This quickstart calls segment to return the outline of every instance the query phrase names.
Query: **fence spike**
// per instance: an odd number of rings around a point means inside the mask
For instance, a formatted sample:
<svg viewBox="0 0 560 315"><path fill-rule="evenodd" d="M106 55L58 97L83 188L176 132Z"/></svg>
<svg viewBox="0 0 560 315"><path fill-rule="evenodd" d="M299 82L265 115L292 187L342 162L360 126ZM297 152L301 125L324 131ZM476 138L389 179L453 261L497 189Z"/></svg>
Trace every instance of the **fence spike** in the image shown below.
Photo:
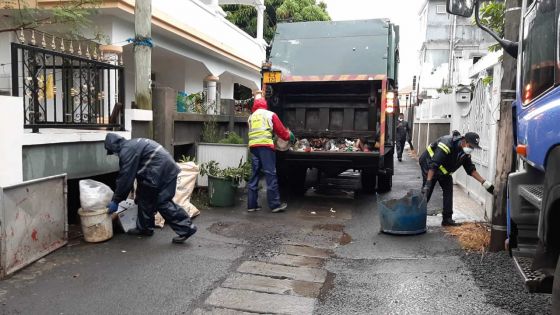
<svg viewBox="0 0 560 315"><path fill-rule="evenodd" d="M51 44L51 48L54 50L56 50L56 45L55 36L53 36Z"/></svg>
<svg viewBox="0 0 560 315"><path fill-rule="evenodd" d="M21 28L20 33L19 40L21 44L25 44L25 37L23 28Z"/></svg>
<svg viewBox="0 0 560 315"><path fill-rule="evenodd" d="M42 33L42 39L41 44L43 48L46 48L47 44L46 43L45 37L45 33Z"/></svg>
<svg viewBox="0 0 560 315"><path fill-rule="evenodd" d="M61 38L61 46L60 48L62 52L65 52L65 49L64 40L65 39Z"/></svg>
<svg viewBox="0 0 560 315"><path fill-rule="evenodd" d="M70 47L69 46L69 51L72 55L74 52L73 43L70 39L69 45Z"/></svg>
<svg viewBox="0 0 560 315"><path fill-rule="evenodd" d="M82 43L78 42L78 50L77 52L79 56L82 56L82 53L81 44Z"/></svg>
<svg viewBox="0 0 560 315"><path fill-rule="evenodd" d="M31 32L32 33L31 38L31 42L30 40L31 45L36 45L35 32L33 29Z"/></svg>

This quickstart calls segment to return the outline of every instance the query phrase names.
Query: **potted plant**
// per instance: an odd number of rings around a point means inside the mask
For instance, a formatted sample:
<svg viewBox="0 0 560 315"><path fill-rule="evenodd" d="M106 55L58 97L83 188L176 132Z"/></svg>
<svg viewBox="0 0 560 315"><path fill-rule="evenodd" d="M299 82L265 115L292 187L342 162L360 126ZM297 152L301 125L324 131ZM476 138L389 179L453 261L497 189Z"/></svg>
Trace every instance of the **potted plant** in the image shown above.
<svg viewBox="0 0 560 315"><path fill-rule="evenodd" d="M235 132L226 132L224 137L220 137L217 128L217 124L212 125L212 122L206 122L203 127L202 142L198 143L196 149L196 158L198 162L202 164L214 161L218 163L223 167L228 167L235 168L239 160L247 161L248 155L248 148L243 138ZM201 174L198 180L198 186L207 186L206 176Z"/></svg>
<svg viewBox="0 0 560 315"><path fill-rule="evenodd" d="M241 181L248 181L251 174L251 166L248 161L244 162L242 158L237 167L220 167L219 163L213 160L200 164L200 174L204 176L208 176L208 184L209 202L211 206L226 207L235 205L235 195Z"/></svg>

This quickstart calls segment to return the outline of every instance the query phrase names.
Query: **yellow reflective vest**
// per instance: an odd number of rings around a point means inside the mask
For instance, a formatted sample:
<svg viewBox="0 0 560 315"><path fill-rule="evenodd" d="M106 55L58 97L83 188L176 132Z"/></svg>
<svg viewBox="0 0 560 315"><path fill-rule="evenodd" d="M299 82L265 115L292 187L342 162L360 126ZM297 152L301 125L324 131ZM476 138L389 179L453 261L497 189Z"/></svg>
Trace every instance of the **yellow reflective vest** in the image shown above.
<svg viewBox="0 0 560 315"><path fill-rule="evenodd" d="M252 114L248 119L249 129L248 138L249 136L249 147L265 145L270 146L274 146L273 137L273 127L269 117L270 116L267 110L259 109Z"/></svg>

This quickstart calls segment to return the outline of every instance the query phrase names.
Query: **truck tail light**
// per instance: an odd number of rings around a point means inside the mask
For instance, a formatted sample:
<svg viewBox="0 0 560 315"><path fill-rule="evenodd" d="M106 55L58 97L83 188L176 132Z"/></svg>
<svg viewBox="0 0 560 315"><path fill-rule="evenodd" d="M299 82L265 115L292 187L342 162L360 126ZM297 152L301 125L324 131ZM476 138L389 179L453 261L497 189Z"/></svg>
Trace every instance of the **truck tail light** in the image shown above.
<svg viewBox="0 0 560 315"><path fill-rule="evenodd" d="M394 111L394 106L395 96L394 92L387 92L386 97L386 112L389 113L393 113Z"/></svg>
<svg viewBox="0 0 560 315"><path fill-rule="evenodd" d="M525 145L517 145L516 150L517 154L524 157L527 157L527 146Z"/></svg>

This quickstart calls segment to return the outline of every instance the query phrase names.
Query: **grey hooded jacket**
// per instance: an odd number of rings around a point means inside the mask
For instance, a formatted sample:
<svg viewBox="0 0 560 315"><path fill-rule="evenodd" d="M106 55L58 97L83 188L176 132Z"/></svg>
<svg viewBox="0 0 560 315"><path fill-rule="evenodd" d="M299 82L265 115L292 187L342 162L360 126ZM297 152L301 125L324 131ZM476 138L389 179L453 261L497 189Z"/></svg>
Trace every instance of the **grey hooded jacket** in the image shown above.
<svg viewBox="0 0 560 315"><path fill-rule="evenodd" d="M149 186L157 189L163 187L171 181L176 179L180 171L172 156L158 143L149 139L141 138L127 140L116 134L110 133L106 135L105 144L105 148L108 154L117 154L119 158L119 173L116 182L116 188L114 193L113 200L118 203L126 199L133 185L135 177L139 184Z"/></svg>

